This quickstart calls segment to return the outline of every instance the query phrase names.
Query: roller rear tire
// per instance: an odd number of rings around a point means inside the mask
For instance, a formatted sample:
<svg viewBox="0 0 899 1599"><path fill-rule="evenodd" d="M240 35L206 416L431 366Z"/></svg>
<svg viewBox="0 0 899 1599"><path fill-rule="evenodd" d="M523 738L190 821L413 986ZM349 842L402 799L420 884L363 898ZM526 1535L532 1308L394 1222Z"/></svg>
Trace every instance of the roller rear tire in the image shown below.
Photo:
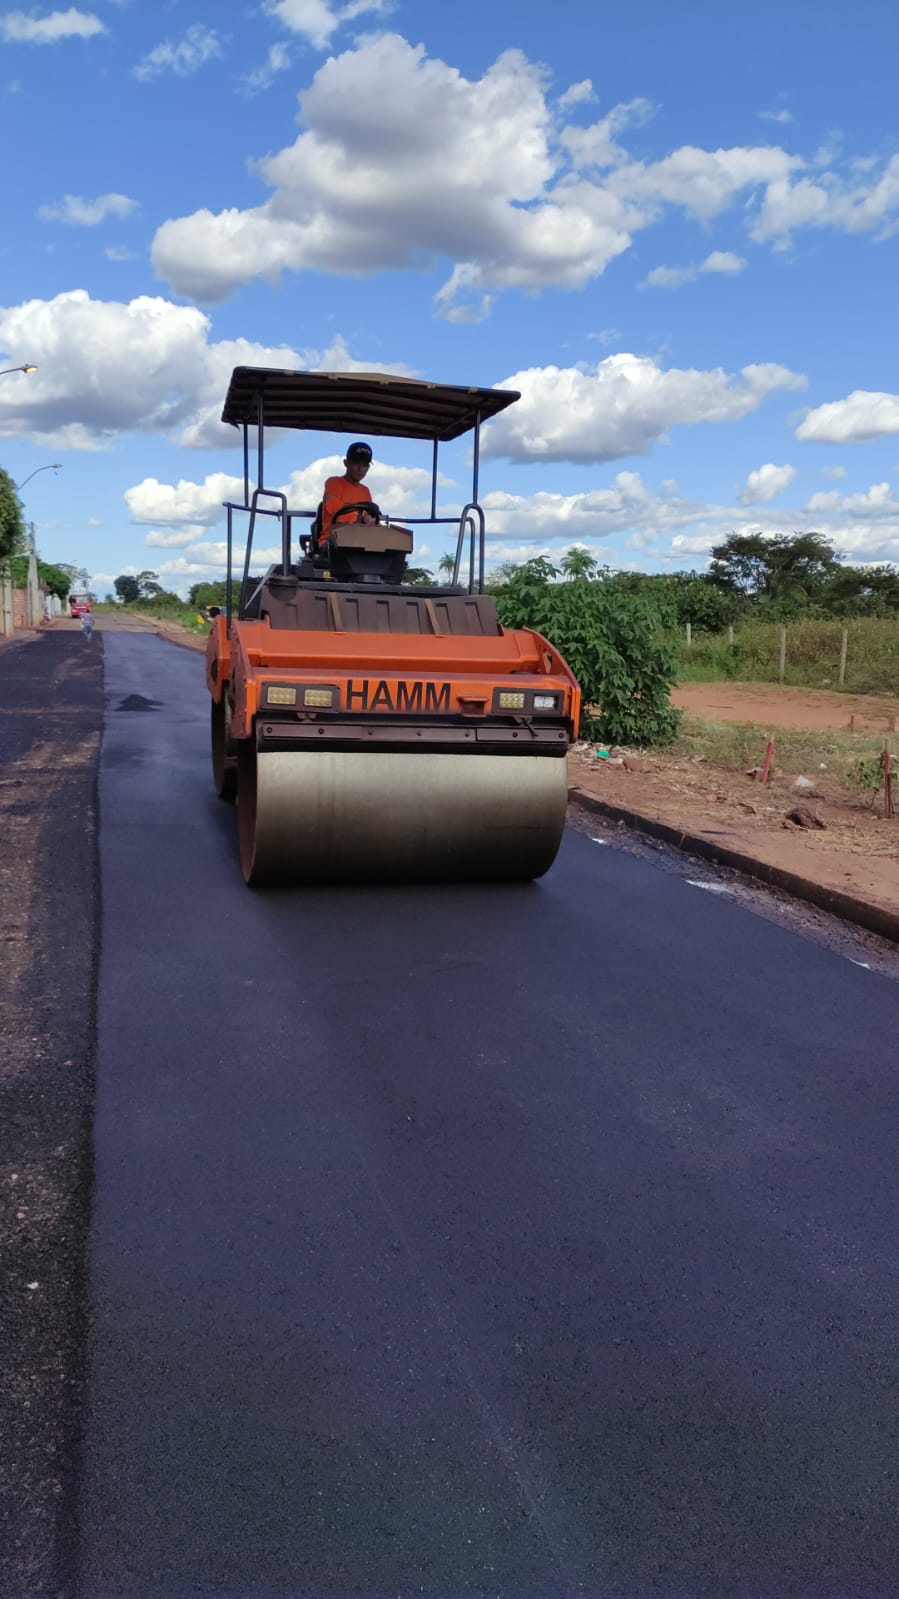
<svg viewBox="0 0 899 1599"><path fill-rule="evenodd" d="M222 699L211 702L211 743L213 774L216 791L221 798L229 802L235 800L238 779L236 746L230 732L230 708L224 693Z"/></svg>

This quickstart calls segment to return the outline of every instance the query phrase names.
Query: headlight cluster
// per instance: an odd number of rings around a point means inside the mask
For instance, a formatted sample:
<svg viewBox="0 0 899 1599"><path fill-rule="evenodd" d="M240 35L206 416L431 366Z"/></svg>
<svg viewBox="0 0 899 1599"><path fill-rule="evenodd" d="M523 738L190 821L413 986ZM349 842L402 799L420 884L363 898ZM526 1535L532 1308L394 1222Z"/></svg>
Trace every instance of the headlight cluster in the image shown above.
<svg viewBox="0 0 899 1599"><path fill-rule="evenodd" d="M265 703L269 706L287 706L294 707L299 704L305 707L318 709L331 708L334 704L336 690L330 687L267 684L265 690Z"/></svg>
<svg viewBox="0 0 899 1599"><path fill-rule="evenodd" d="M498 689L494 692L493 705L494 711L507 711L520 712L524 714L556 712L561 710L564 696L558 692L543 692L527 690Z"/></svg>

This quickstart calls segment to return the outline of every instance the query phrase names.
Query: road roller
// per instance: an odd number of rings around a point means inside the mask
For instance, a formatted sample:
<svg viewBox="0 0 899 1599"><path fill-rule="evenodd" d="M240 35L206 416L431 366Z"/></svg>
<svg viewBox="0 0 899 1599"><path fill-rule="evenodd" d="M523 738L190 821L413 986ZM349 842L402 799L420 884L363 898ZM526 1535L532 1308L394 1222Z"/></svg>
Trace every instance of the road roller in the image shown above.
<svg viewBox="0 0 899 1599"><path fill-rule="evenodd" d="M580 692L576 679L553 645L533 630L503 628L485 584L485 515L477 499L481 425L521 397L514 391L445 385L376 373L313 373L237 366L232 374L221 419L243 431L243 501L226 501L228 566L225 608L214 615L206 654L214 783L220 796L236 800L243 877L249 884L525 880L542 876L555 859L565 824L568 752L579 722ZM264 486L265 431L275 428L421 441L431 446L431 514L399 519L367 497L343 505L323 534L322 507L290 508L284 492ZM439 585L404 582L418 524L449 526L456 543L452 581ZM472 433L472 496L459 511L437 514L438 445ZM262 526L279 528L280 560L261 573L253 572L253 542ZM242 572L234 570L236 519L247 517ZM255 430L256 486L250 491L251 430Z"/></svg>

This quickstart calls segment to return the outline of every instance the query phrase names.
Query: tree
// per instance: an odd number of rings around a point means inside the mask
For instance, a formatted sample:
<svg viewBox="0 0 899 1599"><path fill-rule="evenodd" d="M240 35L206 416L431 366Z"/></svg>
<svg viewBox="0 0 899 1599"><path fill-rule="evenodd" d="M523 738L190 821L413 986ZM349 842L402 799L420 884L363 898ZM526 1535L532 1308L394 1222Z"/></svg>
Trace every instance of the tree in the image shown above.
<svg viewBox="0 0 899 1599"><path fill-rule="evenodd" d="M830 540L818 531L768 537L761 533L743 534L733 533L722 543L712 548L709 575L710 582L753 603L774 620L784 620L800 612L818 597L828 579L839 569L839 563Z"/></svg>
<svg viewBox="0 0 899 1599"><path fill-rule="evenodd" d="M557 583L558 569L540 556L518 567L496 597L500 620L508 627L533 627L559 649L580 682L584 698L581 734L623 744L641 745L666 743L676 734L681 714L670 704L669 689L676 675L676 660L660 631L656 609L638 594L629 594L609 582L579 575Z"/></svg>
<svg viewBox="0 0 899 1599"><path fill-rule="evenodd" d="M825 583L820 593L820 604L828 615L848 618L866 616L888 618L899 612L899 568L886 564L869 567L839 566L835 574Z"/></svg>
<svg viewBox="0 0 899 1599"><path fill-rule="evenodd" d="M114 580L114 587L121 601L126 604L133 604L139 601L166 598L172 599L172 595L167 595L160 584L156 572L145 570L136 575L122 574ZM179 599L178 595L173 598Z"/></svg>
<svg viewBox="0 0 899 1599"><path fill-rule="evenodd" d="M13 481L5 470L0 469L0 563L4 563L14 556L24 552L26 542L25 527L21 506Z"/></svg>
<svg viewBox="0 0 899 1599"><path fill-rule="evenodd" d="M122 574L114 579L114 589L120 601L125 604L132 604L140 598L140 590L137 578L129 574Z"/></svg>
<svg viewBox="0 0 899 1599"><path fill-rule="evenodd" d="M224 579L212 582L208 581L195 584L190 587L188 595L188 605L195 610L204 610L213 605L223 608L226 604L227 594L227 585Z"/></svg>
<svg viewBox="0 0 899 1599"><path fill-rule="evenodd" d="M61 567L37 560L38 581L44 585L45 589L57 595L63 602L71 589L69 574ZM10 568L14 587L21 588L26 587L29 559L26 555L20 555L13 558Z"/></svg>
<svg viewBox="0 0 899 1599"><path fill-rule="evenodd" d="M452 579L455 568L455 555L450 553L445 553L440 559L438 566L438 570L445 578Z"/></svg>
<svg viewBox="0 0 899 1599"><path fill-rule="evenodd" d="M428 569L416 567L407 567L403 575L403 581L414 586L422 586L431 585L435 582L433 573Z"/></svg>
<svg viewBox="0 0 899 1599"><path fill-rule="evenodd" d="M572 546L561 558L560 565L562 573L569 579L586 578L591 579L595 578L598 570L598 564L585 548L578 546Z"/></svg>

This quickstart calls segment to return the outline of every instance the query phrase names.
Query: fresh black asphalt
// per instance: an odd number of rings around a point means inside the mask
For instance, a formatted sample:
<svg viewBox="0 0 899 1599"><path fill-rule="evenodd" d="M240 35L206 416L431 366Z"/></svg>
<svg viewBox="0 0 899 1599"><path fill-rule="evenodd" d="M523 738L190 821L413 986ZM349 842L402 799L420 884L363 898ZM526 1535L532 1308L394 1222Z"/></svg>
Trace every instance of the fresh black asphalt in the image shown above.
<svg viewBox="0 0 899 1599"><path fill-rule="evenodd" d="M80 1599L373 1599L377 1596L506 1596L517 1599L894 1599L897 1592L896 986L677 878L571 832L551 873L535 886L249 891L239 875L234 812L211 789L202 659L147 636L105 637L107 707L100 778L102 915L89 1385L81 1510Z"/></svg>

